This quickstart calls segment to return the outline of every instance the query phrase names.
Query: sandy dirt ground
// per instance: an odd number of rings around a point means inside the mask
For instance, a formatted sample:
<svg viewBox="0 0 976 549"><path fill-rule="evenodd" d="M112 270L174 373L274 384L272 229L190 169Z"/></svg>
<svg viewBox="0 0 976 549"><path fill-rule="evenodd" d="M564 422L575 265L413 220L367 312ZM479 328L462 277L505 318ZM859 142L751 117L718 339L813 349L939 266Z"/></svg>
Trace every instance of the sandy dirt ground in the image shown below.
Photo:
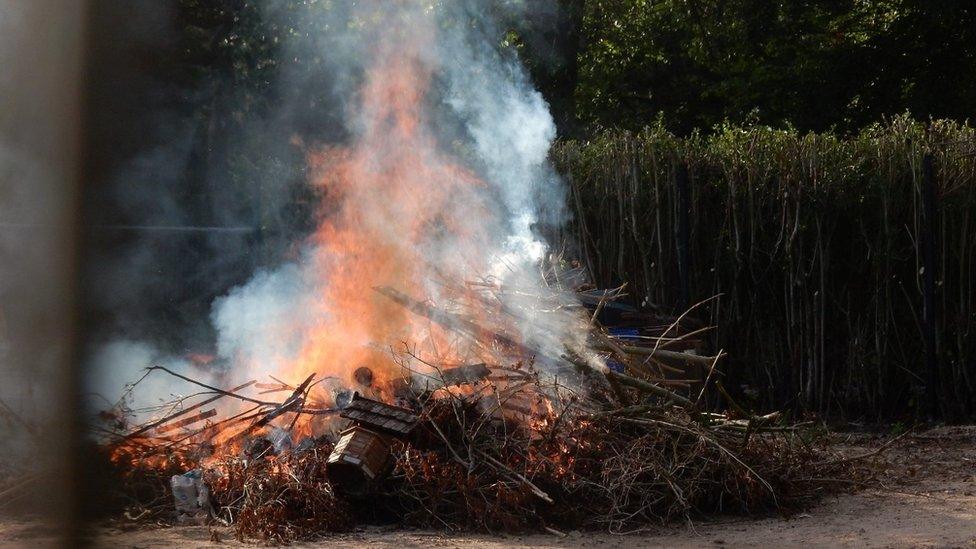
<svg viewBox="0 0 976 549"><path fill-rule="evenodd" d="M629 535L569 532L565 536L545 535L494 537L476 535L369 528L357 532L332 536L315 542L291 545L298 548L360 547L365 546L394 549L432 548L492 549L506 547L566 547L611 548L728 546L799 547L976 547L976 426L970 427L944 427L905 437L880 457L884 471L878 486L824 499L812 508L791 518L733 519L726 518ZM168 547L242 547L229 529L204 527L164 527L160 529L101 527L89 541L97 547L122 547L146 549ZM0 542L5 546L35 547L52 543L51 534L35 521L7 521L0 524ZM861 440L849 446L852 455L869 450L877 442Z"/></svg>

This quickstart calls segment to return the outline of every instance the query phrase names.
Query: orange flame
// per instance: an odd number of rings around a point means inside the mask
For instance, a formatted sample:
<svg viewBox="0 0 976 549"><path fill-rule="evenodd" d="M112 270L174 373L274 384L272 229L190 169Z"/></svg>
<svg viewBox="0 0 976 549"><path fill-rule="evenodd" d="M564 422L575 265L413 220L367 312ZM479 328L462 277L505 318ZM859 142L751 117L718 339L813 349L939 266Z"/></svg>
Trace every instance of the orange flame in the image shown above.
<svg viewBox="0 0 976 549"><path fill-rule="evenodd" d="M404 375L382 344L419 343L447 352L446 361L463 362L481 351L456 347L447 332L372 289L387 285L415 297L447 301L459 292L435 286L431 279L449 279L461 284L469 275L487 272L490 250L500 222L487 185L455 159L433 131L429 90L436 67L422 54L433 47L434 25L426 20L394 30L374 48L374 64L367 70L355 111L358 125L349 146L323 148L307 154L313 184L322 190L321 222L311 239L310 271L315 272L320 310L328 311L304 335L299 355L274 375L294 383L314 373L317 379L337 377L345 387L357 387L353 372L366 365L372 372L375 388L389 387L391 382ZM206 433L212 443L226 451L239 442L240 425ZM302 416L291 428L293 440L322 432L312 427L325 416ZM494 305L482 303L474 308L489 316ZM478 345L491 346L484 332L476 335ZM482 297L475 291L461 297L475 301ZM371 396L392 400L389 390ZM478 325L491 326L486 317Z"/></svg>
<svg viewBox="0 0 976 549"><path fill-rule="evenodd" d="M377 48L375 65L367 72L359 103L361 129L349 148L331 148L309 155L317 186L325 190L324 221L314 235L315 260L321 274L321 299L329 313L307 336L299 357L287 375L298 380L310 373L335 376L350 383L352 371L361 366L370 366L380 383L399 375L388 354L369 345L376 342L397 343L438 337L427 322L371 289L389 285L415 296L429 295L430 264L436 262L438 271L458 276L489 242L487 228L494 222L485 200L484 183L445 155L432 132L424 105L433 68L421 61L419 52L429 46L429 30L408 32L406 40L382 44Z"/></svg>

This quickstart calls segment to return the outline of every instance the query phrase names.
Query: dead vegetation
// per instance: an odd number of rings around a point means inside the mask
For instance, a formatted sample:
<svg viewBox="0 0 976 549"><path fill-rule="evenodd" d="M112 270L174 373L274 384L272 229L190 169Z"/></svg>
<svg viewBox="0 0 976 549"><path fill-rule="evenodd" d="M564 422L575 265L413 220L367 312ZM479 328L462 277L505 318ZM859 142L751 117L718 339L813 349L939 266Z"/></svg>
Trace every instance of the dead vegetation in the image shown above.
<svg viewBox="0 0 976 549"><path fill-rule="evenodd" d="M651 317L621 303L624 289L594 293L578 283L579 273L551 265L543 291L512 290L484 281L452 286L451 300L420 301L389 287L376 290L457 339L450 346L455 365L446 367L444 357L407 343L390 355L405 374L371 393L398 406L352 394L318 395L313 375L297 385L275 379L291 396L277 403L243 393L256 387L252 381L228 391L183 378L205 389L203 402L238 400L241 410L222 419L198 411L202 406L181 402L159 418L115 435L106 445L130 492L128 518L138 520L173 516L165 478L197 467L209 494L200 509L207 519L233 525L238 537L280 542L347 530L358 524L380 522L455 530L502 532L592 529L621 533L717 513L789 512L852 474L852 462L826 457L812 430L788 423L777 414L756 417L729 400L727 413L707 412L702 398L716 376L721 353L703 357L700 335L708 331L685 315L675 318ZM540 352L554 347L544 336L520 337L516 322L531 317L534 326L583 325L585 338L559 338L559 356ZM368 386L374 382L372 373L357 371L353 379ZM479 363L457 366L457 360L479 359ZM518 292L518 300L505 299L505 292Z"/></svg>

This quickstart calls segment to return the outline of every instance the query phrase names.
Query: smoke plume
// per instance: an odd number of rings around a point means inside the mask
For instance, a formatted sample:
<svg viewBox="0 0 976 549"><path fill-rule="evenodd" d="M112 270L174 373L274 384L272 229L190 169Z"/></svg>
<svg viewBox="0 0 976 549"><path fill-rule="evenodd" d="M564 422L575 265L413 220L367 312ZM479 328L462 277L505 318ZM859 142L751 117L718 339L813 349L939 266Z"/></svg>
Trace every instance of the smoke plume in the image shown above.
<svg viewBox="0 0 976 549"><path fill-rule="evenodd" d="M427 322L374 290L386 286L435 304L441 302L445 283L477 279L522 287L539 285L537 265L547 248L539 230L565 222L564 186L546 160L556 130L543 97L535 91L513 49L505 44L501 19L523 15L524 3L470 1L376 2L269 4L265 16L276 17L284 10L301 10L293 40L284 46L285 56L306 61L283 69L280 76L291 93L273 119L285 120L301 101L321 100L341 123L341 132L330 131L325 139L297 132L292 142L304 152L308 168L308 182L318 200L313 217L315 229L293 244L293 259L258 269L250 279L213 301L209 318L216 339L212 374L227 383L273 375L299 381L311 373L346 382L357 367L367 365L383 377L391 367L389 346L422 342L437 346ZM538 350L554 352L577 329L575 317L539 319L527 312L519 328L523 339ZM146 342L128 341L96 355L92 366L103 372L118 372L122 362L165 359ZM464 349L455 350L455 358L463 359ZM513 296L507 305L520 308Z"/></svg>

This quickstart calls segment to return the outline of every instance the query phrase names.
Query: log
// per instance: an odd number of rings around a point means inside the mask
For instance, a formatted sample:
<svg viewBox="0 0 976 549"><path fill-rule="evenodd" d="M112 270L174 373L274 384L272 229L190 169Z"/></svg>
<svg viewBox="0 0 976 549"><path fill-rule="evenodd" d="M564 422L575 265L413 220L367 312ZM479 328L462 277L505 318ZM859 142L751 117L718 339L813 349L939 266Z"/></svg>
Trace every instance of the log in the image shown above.
<svg viewBox="0 0 976 549"><path fill-rule="evenodd" d="M719 357L695 355L661 349L657 349L628 345L616 344L616 348L621 352L628 354L643 356L650 356L656 359L665 360L674 363L692 363L706 366L710 366ZM614 348L606 344L601 345L596 345L595 348L599 350L617 352Z"/></svg>
<svg viewBox="0 0 976 549"><path fill-rule="evenodd" d="M427 318L443 327L454 330L459 330L467 333L479 341L492 340L513 348L527 356L535 355L535 352L506 336L484 328L472 321L455 314L442 311L435 307L419 301L393 288L384 286L372 288L377 292L385 296L416 314Z"/></svg>
<svg viewBox="0 0 976 549"><path fill-rule="evenodd" d="M216 409L212 409L206 410L190 417L164 425L156 428L156 432L160 434L175 430L209 418L216 416L217 412Z"/></svg>
<svg viewBox="0 0 976 549"><path fill-rule="evenodd" d="M697 405L688 399L676 394L665 388L648 381L641 380L606 368L601 372L580 358L574 356L572 352L560 356L565 360L584 370L603 374L612 387L623 385L636 389L641 392L653 394L683 407L691 411L696 411Z"/></svg>

